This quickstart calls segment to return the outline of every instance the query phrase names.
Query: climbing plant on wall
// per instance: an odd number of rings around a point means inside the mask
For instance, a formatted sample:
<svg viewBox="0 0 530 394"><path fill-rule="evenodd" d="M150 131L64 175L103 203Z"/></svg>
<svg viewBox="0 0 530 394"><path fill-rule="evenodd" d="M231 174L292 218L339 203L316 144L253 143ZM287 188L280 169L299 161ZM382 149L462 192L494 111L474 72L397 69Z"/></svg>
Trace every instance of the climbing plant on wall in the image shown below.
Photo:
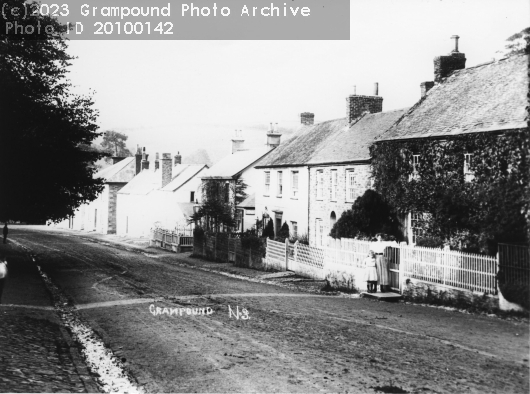
<svg viewBox="0 0 530 394"><path fill-rule="evenodd" d="M526 241L526 216L529 210L530 192L529 153L530 145L528 130L511 130L502 134L484 133L466 134L443 140L429 138L403 141L381 141L371 146L372 166L375 188L389 204L402 214L415 211L425 213L422 226L426 235L440 237L453 246L477 251L494 253L498 242L517 242ZM464 172L464 154L471 154L469 169L475 178L466 182ZM415 165L413 155L419 155Z"/></svg>

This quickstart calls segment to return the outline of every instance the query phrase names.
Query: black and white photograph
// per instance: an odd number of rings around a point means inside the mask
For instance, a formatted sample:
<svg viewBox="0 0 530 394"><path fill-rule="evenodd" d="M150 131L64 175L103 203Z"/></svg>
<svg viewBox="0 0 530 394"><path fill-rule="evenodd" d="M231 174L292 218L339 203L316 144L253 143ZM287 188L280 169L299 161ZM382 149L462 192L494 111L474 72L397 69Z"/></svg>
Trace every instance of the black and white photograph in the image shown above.
<svg viewBox="0 0 530 394"><path fill-rule="evenodd" d="M530 5L526 0L141 0L0 0L0 228L0 393L489 393L528 394L530 387Z"/></svg>

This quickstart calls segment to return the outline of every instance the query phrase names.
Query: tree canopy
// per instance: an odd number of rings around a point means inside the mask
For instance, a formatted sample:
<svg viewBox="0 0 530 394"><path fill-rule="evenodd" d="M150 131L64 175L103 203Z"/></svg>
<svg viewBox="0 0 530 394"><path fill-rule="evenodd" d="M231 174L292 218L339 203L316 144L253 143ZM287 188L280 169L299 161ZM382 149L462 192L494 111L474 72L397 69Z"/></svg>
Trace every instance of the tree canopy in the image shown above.
<svg viewBox="0 0 530 394"><path fill-rule="evenodd" d="M117 132L112 130L108 130L103 133L103 140L101 146L105 152L112 156L121 157L128 157L133 156L132 152L126 147L126 143L128 136L122 133Z"/></svg>
<svg viewBox="0 0 530 394"><path fill-rule="evenodd" d="M17 220L31 222L41 222L48 219L61 220L72 214L81 203L94 199L102 188L102 179L93 179L94 163L103 155L90 145L98 135L96 121L98 113L93 107L92 97L75 95L70 92L71 83L66 79L67 68L73 58L66 53L67 45L65 40L60 34L66 32L66 27L53 18L30 13L26 16L9 11L15 7L23 8L24 0L5 0L5 17L0 19L0 107L2 123L0 150L0 220ZM34 34L14 35L12 29L6 31L7 23L16 23L20 25L34 27ZM50 30L36 28L39 23L43 26L53 26L54 33L49 34Z"/></svg>
<svg viewBox="0 0 530 394"><path fill-rule="evenodd" d="M331 230L330 235L334 238L373 238L378 232L400 238L399 223L395 214L382 196L375 191L369 189L361 196L356 199L351 209L344 212Z"/></svg>

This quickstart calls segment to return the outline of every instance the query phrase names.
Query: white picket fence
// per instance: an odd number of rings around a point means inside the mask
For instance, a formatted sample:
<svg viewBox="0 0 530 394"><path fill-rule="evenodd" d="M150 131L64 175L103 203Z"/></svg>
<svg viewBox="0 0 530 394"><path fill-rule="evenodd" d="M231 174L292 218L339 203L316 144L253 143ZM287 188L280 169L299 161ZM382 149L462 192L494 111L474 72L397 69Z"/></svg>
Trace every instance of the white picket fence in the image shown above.
<svg viewBox="0 0 530 394"><path fill-rule="evenodd" d="M495 294L497 290L496 283L496 276L498 264L496 257L445 250L393 244L385 249L385 256L388 260L390 273L394 278L393 290L400 291L402 282L408 278L456 289L489 293ZM364 262L370 249L371 242L348 239L334 239L330 238L326 247L315 247L296 243L291 245L288 241L284 243L267 240L266 264L277 269L295 271L301 275L319 279L331 279L361 288L365 288L364 275Z"/></svg>

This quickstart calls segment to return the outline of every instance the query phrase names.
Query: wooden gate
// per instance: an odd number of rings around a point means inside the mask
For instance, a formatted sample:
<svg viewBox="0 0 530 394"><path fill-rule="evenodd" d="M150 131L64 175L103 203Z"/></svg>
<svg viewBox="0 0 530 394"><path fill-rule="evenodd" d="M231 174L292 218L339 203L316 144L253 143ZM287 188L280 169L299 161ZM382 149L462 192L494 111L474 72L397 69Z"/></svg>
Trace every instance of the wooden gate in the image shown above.
<svg viewBox="0 0 530 394"><path fill-rule="evenodd" d="M384 254L384 258L386 258L388 262L389 274L390 278L390 289L394 292L401 293L400 280L399 269L400 259L400 249L395 247L389 247L391 246L385 248Z"/></svg>

